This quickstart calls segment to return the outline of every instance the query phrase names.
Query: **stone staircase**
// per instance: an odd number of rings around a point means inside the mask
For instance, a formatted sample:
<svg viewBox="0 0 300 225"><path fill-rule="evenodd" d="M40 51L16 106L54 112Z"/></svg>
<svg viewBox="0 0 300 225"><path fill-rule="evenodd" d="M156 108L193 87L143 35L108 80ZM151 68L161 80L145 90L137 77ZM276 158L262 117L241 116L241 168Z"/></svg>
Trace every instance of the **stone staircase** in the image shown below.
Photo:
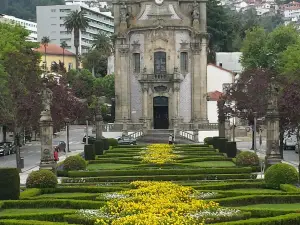
<svg viewBox="0 0 300 225"><path fill-rule="evenodd" d="M169 137L170 134L174 134L174 130L170 129L154 129L152 130L148 130L146 135L142 136L137 139L137 141L139 144L148 143L168 143ZM175 137L175 143L178 144L191 144L196 143L192 141L184 138L178 135L176 136Z"/></svg>

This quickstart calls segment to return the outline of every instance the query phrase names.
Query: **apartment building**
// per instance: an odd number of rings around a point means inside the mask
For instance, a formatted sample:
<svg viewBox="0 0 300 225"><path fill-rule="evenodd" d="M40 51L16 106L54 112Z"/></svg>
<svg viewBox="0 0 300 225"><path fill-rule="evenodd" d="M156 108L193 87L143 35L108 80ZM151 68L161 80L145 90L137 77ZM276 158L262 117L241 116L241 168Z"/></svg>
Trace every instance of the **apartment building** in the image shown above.
<svg viewBox="0 0 300 225"><path fill-rule="evenodd" d="M114 33L114 18L106 13L101 12L95 8L91 8L84 4L71 4L67 5L38 6L37 7L37 27L38 31L37 36L38 42L45 36L49 36L51 43L55 44L60 45L61 42L65 41L68 45L67 49L75 54L74 39L73 34L68 33L64 25L64 21L68 14L72 11L84 11L86 14L86 16L89 20L89 27L84 31L80 33L79 49L79 53L82 54L86 53L91 46L95 35L101 32L105 32L108 34Z"/></svg>
<svg viewBox="0 0 300 225"><path fill-rule="evenodd" d="M27 36L27 41L36 42L37 42L37 23L21 19L17 18L16 17L3 14L0 14L0 22L2 23L17 24L25 28L30 33L28 37Z"/></svg>

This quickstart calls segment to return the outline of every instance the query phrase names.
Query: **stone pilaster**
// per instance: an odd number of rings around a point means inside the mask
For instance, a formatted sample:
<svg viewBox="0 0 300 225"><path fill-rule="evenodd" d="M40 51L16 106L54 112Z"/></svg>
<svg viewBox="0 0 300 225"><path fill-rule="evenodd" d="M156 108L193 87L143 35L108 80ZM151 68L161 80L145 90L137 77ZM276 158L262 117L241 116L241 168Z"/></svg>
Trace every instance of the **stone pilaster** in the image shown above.
<svg viewBox="0 0 300 225"><path fill-rule="evenodd" d="M201 43L200 58L200 64L199 68L200 72L200 77L199 81L200 88L199 92L200 96L199 95L200 100L200 104L201 108L200 107L200 112L199 116L200 122L204 123L208 122L207 111L207 42L205 37L202 37Z"/></svg>
<svg viewBox="0 0 300 225"><path fill-rule="evenodd" d="M206 2L200 2L200 31L202 32L206 32L207 30L207 15Z"/></svg>
<svg viewBox="0 0 300 225"><path fill-rule="evenodd" d="M129 46L127 45L121 45L117 46L116 54L116 58L115 62L116 64L115 69L116 67L115 76L115 83L116 103L116 122L121 122L125 120L129 120L131 119L130 106L130 80L128 75L129 63Z"/></svg>
<svg viewBox="0 0 300 225"><path fill-rule="evenodd" d="M99 114L97 114L95 118L96 120L96 140L101 140L102 138L102 124L103 120L100 112Z"/></svg>
<svg viewBox="0 0 300 225"><path fill-rule="evenodd" d="M193 43L192 46L192 93L192 122L194 123L198 123L200 119L199 117L200 115L200 108L201 110L200 101L200 93L201 95L200 87L201 89L200 82L200 65L199 67L200 59L200 44L198 43Z"/></svg>

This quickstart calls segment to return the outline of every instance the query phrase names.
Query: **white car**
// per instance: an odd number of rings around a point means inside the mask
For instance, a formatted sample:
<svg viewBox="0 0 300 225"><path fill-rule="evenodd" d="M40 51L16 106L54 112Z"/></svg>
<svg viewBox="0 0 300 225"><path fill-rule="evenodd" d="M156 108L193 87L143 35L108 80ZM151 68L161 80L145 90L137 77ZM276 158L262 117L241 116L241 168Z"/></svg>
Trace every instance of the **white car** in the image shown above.
<svg viewBox="0 0 300 225"><path fill-rule="evenodd" d="M290 149L294 149L295 151L296 147L297 141L296 135L289 135L285 137L284 140L284 150Z"/></svg>

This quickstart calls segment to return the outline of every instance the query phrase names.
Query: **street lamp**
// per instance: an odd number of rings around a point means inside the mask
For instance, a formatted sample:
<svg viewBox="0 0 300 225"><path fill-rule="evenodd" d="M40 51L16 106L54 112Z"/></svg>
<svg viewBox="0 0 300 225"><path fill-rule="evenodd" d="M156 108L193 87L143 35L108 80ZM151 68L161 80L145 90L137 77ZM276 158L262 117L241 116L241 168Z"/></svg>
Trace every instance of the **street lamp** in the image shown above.
<svg viewBox="0 0 300 225"><path fill-rule="evenodd" d="M68 151L69 152L70 152L69 143L69 127L70 119L69 118L65 118L66 130L66 142L67 146L65 147L67 147L66 152L66 156Z"/></svg>
<svg viewBox="0 0 300 225"><path fill-rule="evenodd" d="M89 140L88 136L89 122L89 116L86 116L86 143L84 144L88 145L88 138Z"/></svg>

